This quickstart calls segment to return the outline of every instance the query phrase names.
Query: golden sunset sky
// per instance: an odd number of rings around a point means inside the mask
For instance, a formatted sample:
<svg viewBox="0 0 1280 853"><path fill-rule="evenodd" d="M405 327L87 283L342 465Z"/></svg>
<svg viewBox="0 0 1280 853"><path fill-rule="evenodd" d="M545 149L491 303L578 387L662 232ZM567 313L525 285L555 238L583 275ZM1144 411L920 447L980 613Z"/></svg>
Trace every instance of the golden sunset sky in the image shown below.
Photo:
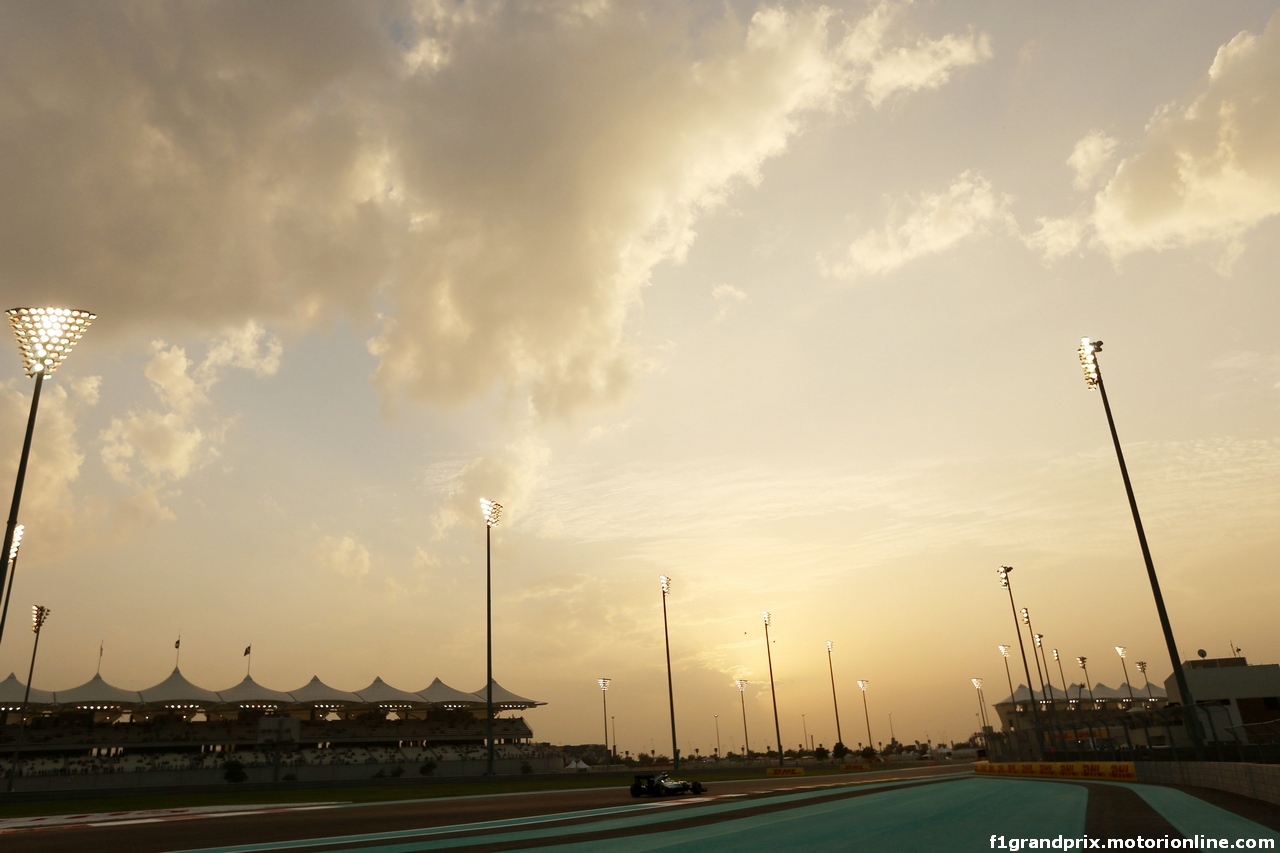
<svg viewBox="0 0 1280 853"><path fill-rule="evenodd" d="M30 604L49 605L34 686L66 690L101 674L117 686L143 690L169 675L179 634L184 675L211 690L240 681L250 643L255 680L284 691L318 677L348 691L375 679L419 691L436 677L466 692L484 687L485 537L479 497L505 504L493 541L494 675L506 688L549 704L526 714L538 740L576 744L603 740L599 677L613 678L608 698L621 751L670 750L659 574L674 579L668 606L679 745L703 753L742 748L738 678L747 678L746 710L753 749L774 741L761 611L768 610L783 745L836 740L825 642L830 642L845 742L866 739L858 679L865 679L874 741L925 739L963 739L978 727L974 676L994 703L1008 692L997 644L1017 642L996 566L1010 564L1017 601L1067 660L1087 654L1094 683L1120 684L1119 644L1160 683L1171 671L1098 394L1086 388L1075 351L1082 335L1106 341L1100 361L1182 657L1227 656L1232 641L1255 663L1280 661L1280 288L1280 19L1275 2L998 3L510 2L39 2L0 3L0 307L57 305L94 311L99 318L43 392L20 521L26 525L0 667L24 677L31 653ZM0 495L13 483L32 386L14 346L0 358Z"/></svg>

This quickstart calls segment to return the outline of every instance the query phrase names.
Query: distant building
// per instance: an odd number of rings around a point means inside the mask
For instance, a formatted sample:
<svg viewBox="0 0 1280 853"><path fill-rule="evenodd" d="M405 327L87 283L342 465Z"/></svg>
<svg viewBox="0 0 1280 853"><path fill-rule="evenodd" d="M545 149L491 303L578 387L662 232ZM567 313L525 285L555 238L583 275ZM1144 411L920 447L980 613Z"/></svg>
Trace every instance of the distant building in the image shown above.
<svg viewBox="0 0 1280 853"><path fill-rule="evenodd" d="M1208 712L1201 715L1206 724L1205 738L1209 741L1233 741L1247 743L1274 743L1280 741L1280 664L1249 665L1245 657L1187 660L1183 665L1188 686L1197 704ZM1175 679L1171 676L1164 682L1171 702L1182 703Z"/></svg>

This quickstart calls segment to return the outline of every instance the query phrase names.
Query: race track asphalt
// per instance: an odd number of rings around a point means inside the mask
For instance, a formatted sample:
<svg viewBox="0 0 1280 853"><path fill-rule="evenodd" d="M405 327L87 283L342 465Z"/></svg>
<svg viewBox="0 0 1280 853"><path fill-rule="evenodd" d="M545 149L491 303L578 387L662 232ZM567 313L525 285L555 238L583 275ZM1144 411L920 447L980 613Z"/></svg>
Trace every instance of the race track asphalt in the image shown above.
<svg viewBox="0 0 1280 853"><path fill-rule="evenodd" d="M42 851L253 853L260 851L406 853L413 851L464 850L473 853L514 850L571 851L777 851L781 850L956 851L993 849L991 839L1101 839L1104 850L1107 838L1180 840L1200 837L1280 841L1280 807L1219 792L1121 783L1032 780L973 775L967 768L939 767L833 777L759 779L713 783L705 796L662 800L632 799L625 788L468 797L371 804L332 804L185 815L145 815L122 821L85 820L53 828L30 829L9 821L0 828L0 849L7 853Z"/></svg>

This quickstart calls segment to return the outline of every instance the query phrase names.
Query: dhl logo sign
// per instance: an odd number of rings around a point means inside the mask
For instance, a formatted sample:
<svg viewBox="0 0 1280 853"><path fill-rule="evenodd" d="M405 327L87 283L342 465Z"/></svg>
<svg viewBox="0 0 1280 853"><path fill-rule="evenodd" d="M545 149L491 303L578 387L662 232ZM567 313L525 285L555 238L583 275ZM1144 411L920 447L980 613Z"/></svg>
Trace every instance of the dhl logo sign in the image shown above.
<svg viewBox="0 0 1280 853"><path fill-rule="evenodd" d="M870 770L869 766L865 764L842 764L839 769L843 772L865 772Z"/></svg>
<svg viewBox="0 0 1280 853"><path fill-rule="evenodd" d="M801 767L771 767L767 769L767 776L804 776L804 769Z"/></svg>
<svg viewBox="0 0 1280 853"><path fill-rule="evenodd" d="M1136 767L1133 762L980 762L974 766L976 773L992 775L1021 776L1070 779L1089 779L1131 781L1137 781Z"/></svg>

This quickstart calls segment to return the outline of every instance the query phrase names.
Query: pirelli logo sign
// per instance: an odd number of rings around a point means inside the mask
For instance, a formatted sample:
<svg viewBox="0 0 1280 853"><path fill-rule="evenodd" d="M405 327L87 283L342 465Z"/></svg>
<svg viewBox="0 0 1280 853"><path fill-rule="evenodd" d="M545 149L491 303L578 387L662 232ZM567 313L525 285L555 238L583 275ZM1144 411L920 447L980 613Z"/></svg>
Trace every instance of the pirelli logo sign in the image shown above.
<svg viewBox="0 0 1280 853"><path fill-rule="evenodd" d="M1088 780L1138 781L1135 764L1131 762L978 762L974 767L978 774Z"/></svg>
<svg viewBox="0 0 1280 853"><path fill-rule="evenodd" d="M771 767L766 770L767 776L804 776L804 768L800 767Z"/></svg>

